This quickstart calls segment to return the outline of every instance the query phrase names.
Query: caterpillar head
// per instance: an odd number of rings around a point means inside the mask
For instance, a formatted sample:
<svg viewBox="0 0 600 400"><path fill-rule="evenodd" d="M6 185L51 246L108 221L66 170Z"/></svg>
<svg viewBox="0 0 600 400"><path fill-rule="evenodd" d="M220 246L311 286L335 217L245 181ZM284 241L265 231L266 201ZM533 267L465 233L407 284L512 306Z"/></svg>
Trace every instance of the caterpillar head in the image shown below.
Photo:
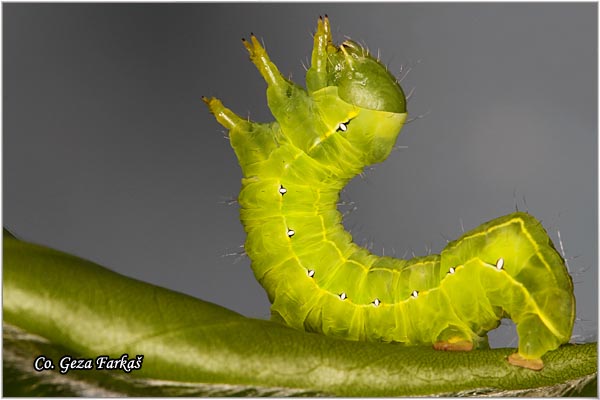
<svg viewBox="0 0 600 400"><path fill-rule="evenodd" d="M337 87L339 97L346 102L358 107L369 110L384 111L401 114L406 113L406 100L402 89L393 75L378 60L373 58L365 48L350 40L346 40L339 46L328 46L327 80L329 85Z"/></svg>
<svg viewBox="0 0 600 400"><path fill-rule="evenodd" d="M267 83L267 98L269 107L277 122L269 125L250 122L235 115L214 98L205 100L218 121L230 130L230 139L245 174L249 171L249 165L268 159L270 154L282 143L289 142L340 175L351 177L361 170L364 166L383 161L393 149L398 134L406 119L406 103L404 94L395 77L363 47L349 40L336 47L332 41L329 20L319 18L315 36L310 68L306 74L306 90L283 77L255 36L250 41L242 40L252 60Z"/></svg>
<svg viewBox="0 0 600 400"><path fill-rule="evenodd" d="M325 131L329 133L333 131L343 136L358 151L357 160L352 160L352 154L348 155L349 162L363 164L359 167L382 161L389 155L395 143L398 134L406 118L406 100L402 89L396 79L383 64L369 54L368 50L348 39L338 46L333 43L327 15L324 19L319 18L315 36L311 63L311 67L307 72L306 82L309 94L313 100L315 111L312 113L322 120Z"/></svg>

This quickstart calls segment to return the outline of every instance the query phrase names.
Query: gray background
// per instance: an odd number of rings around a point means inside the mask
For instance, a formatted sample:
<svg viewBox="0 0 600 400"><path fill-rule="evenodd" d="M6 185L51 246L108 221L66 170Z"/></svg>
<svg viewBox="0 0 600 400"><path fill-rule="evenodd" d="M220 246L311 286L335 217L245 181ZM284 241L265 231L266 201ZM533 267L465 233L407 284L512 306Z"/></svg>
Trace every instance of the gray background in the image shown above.
<svg viewBox="0 0 600 400"><path fill-rule="evenodd" d="M407 91L417 88L408 105L411 116L427 115L407 125L398 140L399 149L384 163L351 183L344 196L360 206L345 222L359 243L373 242L377 254L425 255L428 247L438 253L449 239L487 220L511 212L517 206L539 217L555 240L559 229L575 282L579 318L575 332L578 338L593 338L597 331L597 4L475 4L140 4L3 4L4 15L4 225L20 237L87 258L126 275L212 301L249 316L268 318L268 299L254 279L247 259L223 255L239 251L244 238L236 207L221 203L237 196L241 174L223 131L201 103L201 95L216 95L238 113L263 121L270 119L264 93L265 85L246 55L239 38L255 31L283 73L302 83L318 14L330 14L334 39L339 42L347 35L365 44L399 75L402 67L413 67L403 84ZM507 327L494 337L496 345L515 343Z"/></svg>

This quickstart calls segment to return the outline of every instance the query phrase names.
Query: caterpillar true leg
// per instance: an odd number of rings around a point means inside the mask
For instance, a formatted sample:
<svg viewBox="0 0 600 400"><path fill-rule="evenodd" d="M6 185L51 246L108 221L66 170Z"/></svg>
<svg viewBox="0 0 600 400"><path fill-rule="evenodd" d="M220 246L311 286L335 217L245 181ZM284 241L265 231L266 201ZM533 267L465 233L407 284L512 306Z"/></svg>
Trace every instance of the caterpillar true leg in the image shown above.
<svg viewBox="0 0 600 400"><path fill-rule="evenodd" d="M328 59L327 50L329 46L335 47L332 42L329 20L326 15L324 21L320 16L319 18L316 32L314 36L314 46L311 59L311 67L307 72L307 77L306 79L308 91L313 92L327 86L327 65Z"/></svg>
<svg viewBox="0 0 600 400"><path fill-rule="evenodd" d="M249 121L237 115L223 105L221 101L215 98L207 98L203 97L203 100L215 117L219 123L229 130L229 138L238 158L245 161L241 168L246 168L247 165L256 165L256 163L267 160L269 156L277 146L277 133L273 124L266 124Z"/></svg>
<svg viewBox="0 0 600 400"><path fill-rule="evenodd" d="M244 39L241 40L249 53L251 60L255 65L267 83L271 88L276 88L278 91L285 92L289 83L283 78L278 69L271 61L268 55L253 33L249 42Z"/></svg>
<svg viewBox="0 0 600 400"><path fill-rule="evenodd" d="M245 249L251 260L254 274L269 296L273 318L290 326L346 339L433 345L436 349L466 351L487 345L487 332L496 328L502 318L509 317L516 323L520 348L508 361L512 364L532 369L542 369L542 356L569 340L573 328L575 305L572 282L562 259L539 222L529 214L518 212L487 222L447 245L440 254L406 260L376 256L353 243L350 234L344 230L341 216L336 207L341 189L367 166L386 160L407 117L405 96L395 77L363 48L354 42L346 41L339 46L333 45L328 18L318 20L306 90L282 76L254 35L245 44L252 60L267 83L267 100L276 122L264 124L248 121L237 116L214 98L204 100L219 122L226 127L244 175L239 199L241 219L247 234Z"/></svg>

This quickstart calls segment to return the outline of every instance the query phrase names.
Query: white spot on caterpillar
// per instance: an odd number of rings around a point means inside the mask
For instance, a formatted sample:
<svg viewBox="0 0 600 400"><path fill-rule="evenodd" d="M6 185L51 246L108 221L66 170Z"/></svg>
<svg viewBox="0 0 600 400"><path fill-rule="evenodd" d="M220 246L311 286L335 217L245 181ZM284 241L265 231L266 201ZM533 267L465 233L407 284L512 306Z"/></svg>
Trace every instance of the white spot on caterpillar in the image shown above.
<svg viewBox="0 0 600 400"><path fill-rule="evenodd" d="M499 258L496 264L496 268L499 270L502 270L504 265L504 261L503 258Z"/></svg>
<svg viewBox="0 0 600 400"><path fill-rule="evenodd" d="M455 269L454 267L450 267L448 274L449 272L449 274L453 274L455 273Z"/></svg>
<svg viewBox="0 0 600 400"><path fill-rule="evenodd" d="M378 307L380 304L381 303L379 299L376 298L372 303L375 307Z"/></svg>
<svg viewBox="0 0 600 400"><path fill-rule="evenodd" d="M347 127L345 123L340 123L338 127L338 129L344 132L348 131L347 130Z"/></svg>
<svg viewBox="0 0 600 400"><path fill-rule="evenodd" d="M287 192L287 189L281 185L280 184L279 192L282 196L283 195Z"/></svg>
<svg viewBox="0 0 600 400"><path fill-rule="evenodd" d="M315 271L313 270L308 270L307 275L311 278L313 278L315 274Z"/></svg>
<svg viewBox="0 0 600 400"><path fill-rule="evenodd" d="M288 237L290 237L294 236L295 232L294 230L290 229L288 229L287 233Z"/></svg>
<svg viewBox="0 0 600 400"><path fill-rule="evenodd" d="M411 293L411 295L413 298L417 298L418 296L418 294L419 292L415 290Z"/></svg>
<svg viewBox="0 0 600 400"><path fill-rule="evenodd" d="M343 293L339 294L339 298L342 300L344 300L348 297L347 296L345 292L341 292Z"/></svg>

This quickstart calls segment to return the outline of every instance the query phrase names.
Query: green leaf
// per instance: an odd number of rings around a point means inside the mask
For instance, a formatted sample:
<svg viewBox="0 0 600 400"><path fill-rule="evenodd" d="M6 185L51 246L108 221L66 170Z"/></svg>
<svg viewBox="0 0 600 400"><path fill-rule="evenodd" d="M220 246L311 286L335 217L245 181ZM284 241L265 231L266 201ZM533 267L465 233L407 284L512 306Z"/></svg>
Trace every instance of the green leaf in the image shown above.
<svg viewBox="0 0 600 400"><path fill-rule="evenodd" d="M24 242L4 234L3 300L4 322L4 395L83 396L312 396L322 395L355 396L477 395L518 396L596 395L597 343L564 346L544 356L545 368L539 372L518 368L507 363L506 358L514 349L477 350L465 353L438 352L428 347L407 347L393 344L346 341L294 330L273 322L246 318L225 308L165 289L122 276L88 261L44 247ZM93 360L102 354L119 359L125 353L132 359L137 355L144 355L142 368L131 372L98 370L58 372L60 358L65 355ZM36 372L33 368L34 359L41 354L54 361L55 370Z"/></svg>

